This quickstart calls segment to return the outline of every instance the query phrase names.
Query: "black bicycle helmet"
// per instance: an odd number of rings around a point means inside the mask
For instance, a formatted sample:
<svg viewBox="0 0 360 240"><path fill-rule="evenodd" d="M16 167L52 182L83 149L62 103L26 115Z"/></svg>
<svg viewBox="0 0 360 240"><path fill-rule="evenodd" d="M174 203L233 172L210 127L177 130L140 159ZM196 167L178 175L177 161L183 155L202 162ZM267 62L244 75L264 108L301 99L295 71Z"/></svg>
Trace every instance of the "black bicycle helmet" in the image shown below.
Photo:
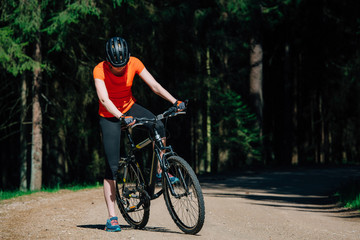
<svg viewBox="0 0 360 240"><path fill-rule="evenodd" d="M125 39L124 39L120 37L112 37L107 41L106 46L105 48L107 61L111 63L112 66L117 67L121 67L125 66L128 62L130 57L130 55L127 43L126 43Z"/></svg>

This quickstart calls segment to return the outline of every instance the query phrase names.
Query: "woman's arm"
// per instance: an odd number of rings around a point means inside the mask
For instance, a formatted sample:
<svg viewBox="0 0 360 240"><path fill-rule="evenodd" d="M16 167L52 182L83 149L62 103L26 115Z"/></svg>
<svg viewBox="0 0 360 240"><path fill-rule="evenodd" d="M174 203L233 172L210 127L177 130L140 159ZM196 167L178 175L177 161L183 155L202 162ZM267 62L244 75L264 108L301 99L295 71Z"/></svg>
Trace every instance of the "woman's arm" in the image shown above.
<svg viewBox="0 0 360 240"><path fill-rule="evenodd" d="M143 80L151 89L153 92L173 104L177 101L170 93L161 86L147 70L145 67L142 72L139 75Z"/></svg>
<svg viewBox="0 0 360 240"><path fill-rule="evenodd" d="M123 115L116 107L113 102L109 99L108 92L106 88L105 83L103 80L99 79L95 79L95 85L98 97L100 101L111 114L115 116L113 117L119 118Z"/></svg>

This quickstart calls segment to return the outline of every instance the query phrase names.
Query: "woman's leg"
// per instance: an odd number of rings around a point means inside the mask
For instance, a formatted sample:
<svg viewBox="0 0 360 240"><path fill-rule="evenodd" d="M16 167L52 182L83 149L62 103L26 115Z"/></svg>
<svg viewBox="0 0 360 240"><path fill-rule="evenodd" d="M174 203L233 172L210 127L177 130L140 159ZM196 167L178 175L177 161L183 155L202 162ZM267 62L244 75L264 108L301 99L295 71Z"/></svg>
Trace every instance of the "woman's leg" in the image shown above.
<svg viewBox="0 0 360 240"><path fill-rule="evenodd" d="M105 173L104 184L103 188L105 201L107 206L109 218L116 216L115 209L116 190L115 186L116 174L118 168L118 164L120 157L120 147L121 129L121 125L120 121L114 118L109 119L105 118L100 118L100 127L101 125L103 143L106 157L106 168Z"/></svg>
<svg viewBox="0 0 360 240"><path fill-rule="evenodd" d="M115 187L115 180L105 179L104 180L104 184L103 188L105 200L107 206L109 218L116 216L115 209L115 200L116 196Z"/></svg>

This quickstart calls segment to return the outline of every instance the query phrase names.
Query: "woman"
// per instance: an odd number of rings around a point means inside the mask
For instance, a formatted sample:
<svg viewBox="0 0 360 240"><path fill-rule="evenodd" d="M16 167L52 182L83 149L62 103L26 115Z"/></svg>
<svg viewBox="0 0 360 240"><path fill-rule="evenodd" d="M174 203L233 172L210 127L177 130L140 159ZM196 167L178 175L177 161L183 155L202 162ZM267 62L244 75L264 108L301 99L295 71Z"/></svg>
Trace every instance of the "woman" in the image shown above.
<svg viewBox="0 0 360 240"><path fill-rule="evenodd" d="M138 74L143 81L150 87L153 92L176 106L179 112L186 108L183 101L178 101L155 80L139 59L130 56L129 48L125 40L120 37L113 37L106 42L105 50L106 52L106 61L101 62L94 68L93 75L96 89L99 100L99 107L100 123L104 148L106 157L106 170L104 180L104 195L109 217L105 226L105 231L121 231L115 211L115 184L116 174L120 157L121 122L130 125L134 124L134 117L140 117L151 118L156 117L151 112L136 103L136 101L132 94L131 88L135 74ZM155 126L165 144L165 132L163 124L160 120Z"/></svg>

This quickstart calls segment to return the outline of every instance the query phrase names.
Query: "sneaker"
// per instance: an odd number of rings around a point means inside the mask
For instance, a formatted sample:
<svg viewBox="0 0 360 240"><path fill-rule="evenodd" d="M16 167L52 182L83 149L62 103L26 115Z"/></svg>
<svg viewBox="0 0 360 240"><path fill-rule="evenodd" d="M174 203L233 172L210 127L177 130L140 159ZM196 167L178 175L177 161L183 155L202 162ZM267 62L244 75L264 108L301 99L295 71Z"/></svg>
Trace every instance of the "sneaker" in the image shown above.
<svg viewBox="0 0 360 240"><path fill-rule="evenodd" d="M116 232L121 231L121 230L120 226L118 222L118 217L113 217L109 219L108 219L105 226L105 231L112 232Z"/></svg>
<svg viewBox="0 0 360 240"><path fill-rule="evenodd" d="M174 184L180 180L178 178L173 176L174 175L168 174L172 185L173 184ZM161 179L162 175L161 173L157 173L156 176L157 182L160 183L161 183Z"/></svg>

